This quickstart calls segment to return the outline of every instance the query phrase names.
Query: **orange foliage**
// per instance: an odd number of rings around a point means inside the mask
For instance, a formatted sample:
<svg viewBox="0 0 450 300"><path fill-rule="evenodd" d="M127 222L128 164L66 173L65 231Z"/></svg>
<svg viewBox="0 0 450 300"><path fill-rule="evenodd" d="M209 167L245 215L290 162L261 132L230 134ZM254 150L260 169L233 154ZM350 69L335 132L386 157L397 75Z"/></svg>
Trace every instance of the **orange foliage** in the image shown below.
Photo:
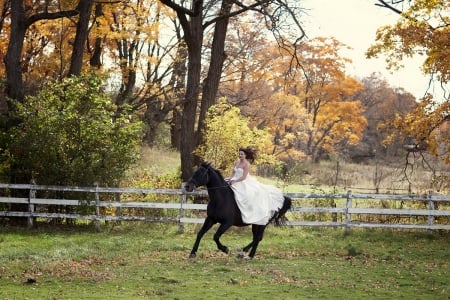
<svg viewBox="0 0 450 300"><path fill-rule="evenodd" d="M336 144L344 141L351 144L358 143L367 124L361 103L354 100L354 96L361 90L362 84L354 78L346 76L344 69L348 59L340 55L339 50L345 46L333 38L318 38L304 43L297 49L301 60L301 68L294 69L290 63L292 58L250 28L244 29L250 31L245 35L232 35L233 44L240 46L231 49L226 54L238 56L230 60L230 64L225 70L225 80L220 88L222 92L232 104L240 106L243 113L251 118L252 123L260 128L268 128L274 137L273 151L279 158L296 160L309 156L313 158L320 152L334 152Z"/></svg>
<svg viewBox="0 0 450 300"><path fill-rule="evenodd" d="M438 103L428 94L418 105L414 111L403 116L397 114L395 118L392 122L386 124L393 130L386 140L386 143L390 143L395 139L399 139L409 146L415 146L419 150L425 150L423 145L426 145L426 150L435 155L441 157L446 163L450 163L450 129L448 125L450 118L450 102Z"/></svg>
<svg viewBox="0 0 450 300"><path fill-rule="evenodd" d="M402 59L418 54L424 57L422 69L425 73L440 81L441 87L446 91L442 100L435 100L431 94L426 95L421 101L414 111L403 116L399 115L391 122L387 123L386 127L391 128L393 132L386 138L386 143L390 143L397 139L404 141L411 151L427 150L433 154L441 157L445 162L450 163L450 142L448 130L448 122L450 118L450 103L447 86L450 79L450 2L446 0L429 1L425 0L415 0L402 13L399 20L396 24L382 27L378 30L376 39L377 43L369 48L367 52L368 57L376 57L383 52L387 58L388 68L400 68Z"/></svg>
<svg viewBox="0 0 450 300"><path fill-rule="evenodd" d="M402 59L408 57L418 54L425 57L422 67L425 73L430 74L436 74L436 78L444 83L450 81L450 53L449 49L450 41L450 2L445 0L434 1L424 0L415 0L402 14L400 19L396 24L382 27L378 29L376 39L377 43L369 48L367 52L368 57L376 57L382 53L386 54L389 69L390 68L398 68Z"/></svg>

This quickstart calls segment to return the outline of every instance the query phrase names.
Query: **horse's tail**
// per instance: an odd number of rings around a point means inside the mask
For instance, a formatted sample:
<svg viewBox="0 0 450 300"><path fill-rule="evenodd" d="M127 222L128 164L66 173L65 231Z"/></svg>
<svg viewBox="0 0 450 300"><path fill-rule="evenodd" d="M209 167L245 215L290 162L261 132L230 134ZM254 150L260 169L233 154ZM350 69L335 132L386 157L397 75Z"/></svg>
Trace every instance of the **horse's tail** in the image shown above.
<svg viewBox="0 0 450 300"><path fill-rule="evenodd" d="M286 196L284 196L284 200L283 205L278 212L276 212L271 221L275 226L278 226L285 225L287 221L287 219L285 215L287 211L291 209L292 205L292 199Z"/></svg>

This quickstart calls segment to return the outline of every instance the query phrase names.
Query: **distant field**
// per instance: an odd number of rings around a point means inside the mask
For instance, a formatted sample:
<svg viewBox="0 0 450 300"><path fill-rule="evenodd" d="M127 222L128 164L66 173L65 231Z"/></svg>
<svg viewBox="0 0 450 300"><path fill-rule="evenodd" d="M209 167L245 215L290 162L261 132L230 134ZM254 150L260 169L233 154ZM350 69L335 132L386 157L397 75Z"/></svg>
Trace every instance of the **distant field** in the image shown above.
<svg viewBox="0 0 450 300"><path fill-rule="evenodd" d="M301 162L305 164L300 174L293 174L285 180L280 180L275 177L269 178L258 178L263 182L279 186L286 192L333 192L335 187L338 192L344 192L350 189L355 193L362 192L374 193L378 187L380 193L390 193L403 194L408 193L409 189L414 193L424 193L432 190L437 193L450 194L450 186L444 176L441 180L434 179L431 171L426 164L417 162L416 166L405 169L405 161L401 159L394 163L385 164L381 161L364 164L360 164L332 161L322 161L316 164ZM141 160L129 175L134 176L144 170L155 176L179 170L180 166L180 154L172 150L143 147ZM450 176L450 165L440 165L436 159L427 158L430 165L435 168L435 175ZM251 171L256 175L256 170Z"/></svg>
<svg viewBox="0 0 450 300"><path fill-rule="evenodd" d="M213 231L209 232L202 241L196 260L187 258L199 226L189 225L184 233L177 233L178 226L173 224L153 224L130 223L118 226L104 225L102 232L95 232L91 226L50 228L43 227L32 230L10 227L0 227L0 299L448 299L450 295L450 239L448 233L429 235L424 232L385 230L353 230L351 234L345 236L342 229L279 228L269 227L253 261L238 260L235 255L250 238L250 228L235 229L225 234L222 241L232 249L232 254L226 255L218 252L212 238Z"/></svg>

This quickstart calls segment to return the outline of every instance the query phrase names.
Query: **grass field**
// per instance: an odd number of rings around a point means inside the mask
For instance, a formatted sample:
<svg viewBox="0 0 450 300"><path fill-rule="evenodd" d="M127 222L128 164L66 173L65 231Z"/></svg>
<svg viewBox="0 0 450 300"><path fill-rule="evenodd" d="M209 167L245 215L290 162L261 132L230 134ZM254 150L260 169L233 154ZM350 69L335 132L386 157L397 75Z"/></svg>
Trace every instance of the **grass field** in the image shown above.
<svg viewBox="0 0 450 300"><path fill-rule="evenodd" d="M343 229L330 228L268 227L254 259L250 261L236 258L237 252L251 240L250 228L230 230L221 239L233 251L228 255L218 252L212 238L215 228L205 235L195 259L188 258L199 225L187 225L185 232L179 233L177 224L122 223L122 225L103 224L101 232L95 231L93 225L65 226L51 227L43 223L34 229L0 226L0 300L15 299L269 299L450 299L450 232L430 234L422 231L353 229L350 234L344 234ZM130 178L139 178L144 171L154 177L179 169L179 155L173 151L143 148L143 160L130 173ZM283 186L284 192L329 192L332 187L319 184L335 177L332 165L321 164L310 168L308 177L301 182L291 182ZM373 170L360 165L345 165L341 174L342 190L358 186L370 187ZM266 183L279 184L274 178L259 178ZM391 188L398 188L397 183L386 175L384 181L396 183ZM427 186L425 181L416 184L419 190Z"/></svg>
<svg viewBox="0 0 450 300"><path fill-rule="evenodd" d="M450 239L448 233L429 235L424 232L416 232L385 230L354 230L346 236L342 229L281 228L269 227L254 259L250 261L238 259L234 256L250 238L250 228L234 229L225 234L221 240L233 250L230 255L219 253L212 239L213 230L209 232L202 241L197 258L193 259L188 258L199 225L189 225L183 233L177 233L178 226L174 224L150 224L130 223L121 225L104 225L101 232L94 231L90 225L57 229L45 227L30 230L13 227L0 228L0 299L390 299L450 299Z"/></svg>

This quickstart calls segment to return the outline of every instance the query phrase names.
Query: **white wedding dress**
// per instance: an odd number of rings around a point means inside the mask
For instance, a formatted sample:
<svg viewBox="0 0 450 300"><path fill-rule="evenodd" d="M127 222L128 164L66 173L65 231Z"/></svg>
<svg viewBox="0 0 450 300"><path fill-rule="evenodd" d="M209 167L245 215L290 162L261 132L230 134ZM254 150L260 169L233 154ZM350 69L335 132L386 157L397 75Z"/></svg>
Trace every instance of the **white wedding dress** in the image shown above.
<svg viewBox="0 0 450 300"><path fill-rule="evenodd" d="M249 174L248 174L245 180L233 183L230 188L234 191L235 198L241 213L244 223L251 224L266 225L270 219L282 206L284 201L284 197L281 190L274 186L261 183ZM243 176L243 168L235 168L233 177L229 180L236 180Z"/></svg>

